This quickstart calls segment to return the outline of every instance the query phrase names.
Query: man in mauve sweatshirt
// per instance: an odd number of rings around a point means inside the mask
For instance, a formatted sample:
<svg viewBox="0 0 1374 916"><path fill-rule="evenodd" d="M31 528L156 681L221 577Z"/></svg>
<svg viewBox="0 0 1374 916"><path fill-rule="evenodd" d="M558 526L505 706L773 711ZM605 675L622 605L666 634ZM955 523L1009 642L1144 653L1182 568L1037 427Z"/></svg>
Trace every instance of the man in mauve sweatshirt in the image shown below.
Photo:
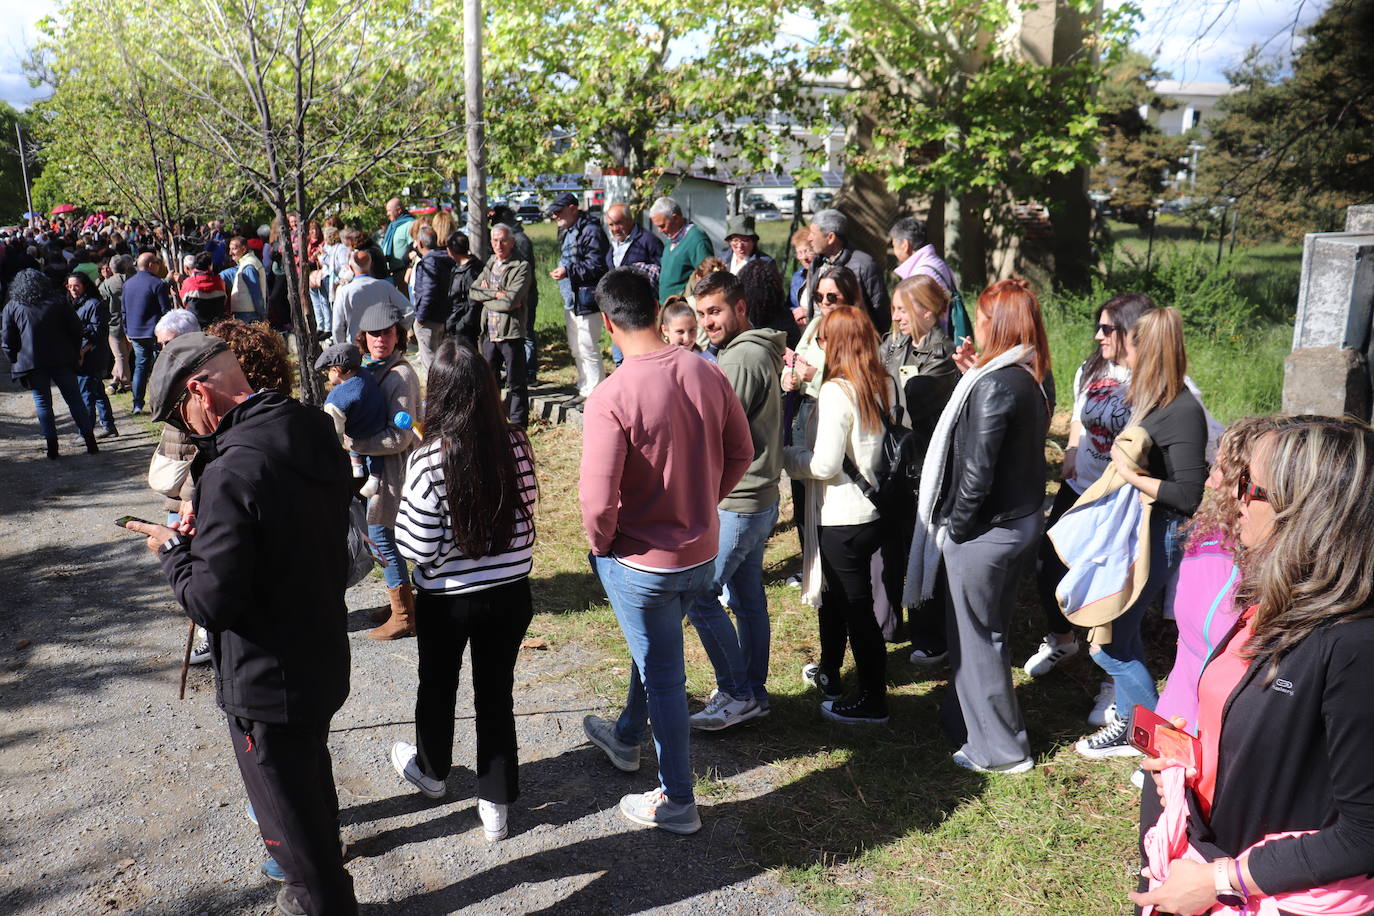
<svg viewBox="0 0 1374 916"><path fill-rule="evenodd" d="M734 489L754 459L748 419L730 383L716 367L692 353L666 344L657 333L658 304L650 280L631 268L618 268L607 273L597 286L596 299L608 331L626 358L621 367L589 396L584 410L582 455L579 489L583 522L591 547L590 562L611 602L633 659L628 696L618 722L587 715L583 728L621 771L637 771L644 728L651 719L659 763L659 786L645 793L624 796L620 811L631 821L681 834L695 833L702 826L694 803L681 621L690 606L712 584L719 534L717 504Z"/></svg>

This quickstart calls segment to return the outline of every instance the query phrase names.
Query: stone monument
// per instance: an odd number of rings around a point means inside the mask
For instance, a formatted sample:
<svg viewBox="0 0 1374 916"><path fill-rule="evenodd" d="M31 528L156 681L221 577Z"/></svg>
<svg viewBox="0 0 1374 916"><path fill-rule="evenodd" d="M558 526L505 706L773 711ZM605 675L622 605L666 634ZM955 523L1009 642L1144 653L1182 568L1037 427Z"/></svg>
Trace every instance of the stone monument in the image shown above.
<svg viewBox="0 0 1374 916"><path fill-rule="evenodd" d="M1349 414L1369 421L1374 390L1371 386L1370 359L1374 352L1374 221L1374 205L1350 207L1344 232L1311 233L1305 237L1293 349L1285 362L1282 406L1285 413L1339 416Z"/></svg>

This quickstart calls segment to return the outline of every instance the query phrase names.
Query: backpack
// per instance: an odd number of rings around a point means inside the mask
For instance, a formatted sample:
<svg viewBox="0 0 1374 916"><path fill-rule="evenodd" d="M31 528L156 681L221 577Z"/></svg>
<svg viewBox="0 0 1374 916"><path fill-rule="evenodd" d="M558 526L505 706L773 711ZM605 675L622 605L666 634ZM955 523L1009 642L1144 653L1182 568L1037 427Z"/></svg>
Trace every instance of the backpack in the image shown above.
<svg viewBox="0 0 1374 916"><path fill-rule="evenodd" d="M875 488L861 473L851 458L846 454L842 467L845 473L884 518L911 517L920 480L922 462L916 454L916 442L913 430L903 424L903 407L894 403L891 414L882 416L884 429L876 475L878 484Z"/></svg>

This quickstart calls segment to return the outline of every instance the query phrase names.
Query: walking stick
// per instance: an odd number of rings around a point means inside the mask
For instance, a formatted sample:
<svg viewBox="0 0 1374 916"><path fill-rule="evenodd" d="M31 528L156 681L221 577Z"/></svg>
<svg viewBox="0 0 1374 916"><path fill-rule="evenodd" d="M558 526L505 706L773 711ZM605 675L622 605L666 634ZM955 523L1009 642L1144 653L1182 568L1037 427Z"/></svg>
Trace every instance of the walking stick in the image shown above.
<svg viewBox="0 0 1374 916"><path fill-rule="evenodd" d="M194 620L189 621L188 635L180 675L180 679L179 700L184 700L185 696L185 692L189 669L189 661L193 646L196 625Z"/></svg>

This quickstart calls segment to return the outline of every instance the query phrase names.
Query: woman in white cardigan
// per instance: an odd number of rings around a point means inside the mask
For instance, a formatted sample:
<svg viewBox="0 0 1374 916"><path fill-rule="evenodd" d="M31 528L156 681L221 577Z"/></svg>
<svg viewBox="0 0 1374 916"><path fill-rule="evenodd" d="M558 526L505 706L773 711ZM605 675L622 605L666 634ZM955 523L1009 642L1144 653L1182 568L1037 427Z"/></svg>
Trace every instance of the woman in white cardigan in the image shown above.
<svg viewBox="0 0 1374 916"><path fill-rule="evenodd" d="M839 306L824 317L815 338L825 352L825 364L814 416L808 430L809 447L789 446L784 451L784 467L791 478L806 481L803 597L818 610L821 655L818 663L805 666L802 676L825 694L820 710L827 719L847 724L882 724L888 720L885 671L886 649L873 609L871 561L883 538L878 511L854 480L860 475L874 488L884 432L883 418L892 410L894 389L879 357L879 337L868 316L853 306ZM853 650L859 688L856 694L844 699L840 672L847 642Z"/></svg>

